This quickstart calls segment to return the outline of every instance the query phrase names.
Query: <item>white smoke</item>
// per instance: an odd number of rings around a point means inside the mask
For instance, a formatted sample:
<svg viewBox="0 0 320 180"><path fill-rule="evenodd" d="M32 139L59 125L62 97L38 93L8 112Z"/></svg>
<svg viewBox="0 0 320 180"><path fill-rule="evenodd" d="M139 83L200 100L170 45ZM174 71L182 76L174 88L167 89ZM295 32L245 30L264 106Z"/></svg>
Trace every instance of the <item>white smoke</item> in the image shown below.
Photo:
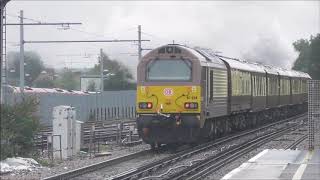
<svg viewBox="0 0 320 180"><path fill-rule="evenodd" d="M278 18L274 18L270 24L268 29L266 29L261 33L257 35L256 39L252 45L242 56L245 60L251 61L258 62L263 64L272 65L284 68L290 69L296 58L298 54L294 50L292 43L289 39L288 41L287 33L283 31L281 24L279 22Z"/></svg>

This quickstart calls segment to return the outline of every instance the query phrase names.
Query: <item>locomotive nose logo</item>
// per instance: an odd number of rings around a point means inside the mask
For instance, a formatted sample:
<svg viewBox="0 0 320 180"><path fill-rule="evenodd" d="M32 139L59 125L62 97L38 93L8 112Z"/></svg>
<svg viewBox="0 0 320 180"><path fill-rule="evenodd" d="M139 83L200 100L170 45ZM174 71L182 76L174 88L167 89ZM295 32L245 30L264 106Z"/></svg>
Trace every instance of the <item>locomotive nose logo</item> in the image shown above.
<svg viewBox="0 0 320 180"><path fill-rule="evenodd" d="M173 89L171 88L165 88L163 92L165 96L172 96L173 94Z"/></svg>

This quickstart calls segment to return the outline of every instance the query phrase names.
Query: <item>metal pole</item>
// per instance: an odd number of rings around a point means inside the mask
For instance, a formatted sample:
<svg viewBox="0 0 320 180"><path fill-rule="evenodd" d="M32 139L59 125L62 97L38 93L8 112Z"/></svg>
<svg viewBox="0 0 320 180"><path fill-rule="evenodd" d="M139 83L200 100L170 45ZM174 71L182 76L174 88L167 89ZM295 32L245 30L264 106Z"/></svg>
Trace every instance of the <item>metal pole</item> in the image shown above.
<svg viewBox="0 0 320 180"><path fill-rule="evenodd" d="M1 75L0 82L0 107L2 107L2 105L4 102L4 97L5 99L3 92L4 89L3 84L3 79L2 75L7 72L2 72L3 70L3 54L6 52L3 52L4 48L4 44L3 29L4 31L3 23L4 11L6 4L11 0L0 0L0 33L0 57L1 55L0 62L0 77Z"/></svg>
<svg viewBox="0 0 320 180"><path fill-rule="evenodd" d="M54 142L54 135L52 135L51 138L52 145L51 148L51 152L50 152L52 160L51 158L51 164L53 164L54 152L54 146L53 148Z"/></svg>
<svg viewBox="0 0 320 180"><path fill-rule="evenodd" d="M318 33L320 33L320 1L317 2L319 3L318 10Z"/></svg>
<svg viewBox="0 0 320 180"><path fill-rule="evenodd" d="M50 41L46 40L38 41L29 41L27 40L23 42L26 43L89 43L87 42L92 43L109 42L116 42L120 43L127 42L139 42L139 40L132 40L128 39L126 40L66 40ZM149 40L140 40L141 42L146 41L151 41Z"/></svg>
<svg viewBox="0 0 320 180"><path fill-rule="evenodd" d="M138 61L140 61L142 56L141 40L141 25L138 25Z"/></svg>
<svg viewBox="0 0 320 180"><path fill-rule="evenodd" d="M101 94L104 90L104 77L103 79L104 73L103 75L104 68L103 55L103 51L104 50L100 49L100 73L101 83L100 81L101 87Z"/></svg>
<svg viewBox="0 0 320 180"><path fill-rule="evenodd" d="M2 72L3 68L2 66L3 64L2 53L3 55L3 37L4 39L3 34L3 20L4 12L3 14L4 10L5 4L1 4L4 2L1 2L0 7L0 16L1 14L0 23L0 42L1 40L0 45L0 52L1 56L0 61L0 70L1 74L0 83L1 88L0 89L1 93L0 91L1 96L0 101L1 106L4 102L3 92L4 90L2 79L2 74L5 72Z"/></svg>
<svg viewBox="0 0 320 180"><path fill-rule="evenodd" d="M62 27L68 25L66 26L73 25L80 25L83 23L77 23L61 22L58 22L54 23L22 23L24 24L20 23L7 23L3 25L7 25L11 26L10 25L14 26L19 25L27 25L31 26L36 25L34 26L42 25L46 26L47 24L48 26L55 25L61 25Z"/></svg>
<svg viewBox="0 0 320 180"><path fill-rule="evenodd" d="M60 160L62 160L62 148L61 135L59 135L59 139L60 143L59 141L60 145Z"/></svg>
<svg viewBox="0 0 320 180"><path fill-rule="evenodd" d="M20 25L20 91L23 92L24 88L24 26L22 25ZM20 13L20 24L23 24L23 10L21 10Z"/></svg>

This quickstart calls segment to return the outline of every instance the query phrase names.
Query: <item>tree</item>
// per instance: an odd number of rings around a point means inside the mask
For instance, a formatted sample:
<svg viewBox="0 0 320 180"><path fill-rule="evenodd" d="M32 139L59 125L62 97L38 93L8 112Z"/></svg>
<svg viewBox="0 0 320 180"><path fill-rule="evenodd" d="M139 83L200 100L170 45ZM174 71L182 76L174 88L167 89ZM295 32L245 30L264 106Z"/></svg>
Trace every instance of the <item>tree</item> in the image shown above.
<svg viewBox="0 0 320 180"><path fill-rule="evenodd" d="M299 54L299 55L294 64L293 69L296 70L302 71L307 73L314 79L320 79L320 70L319 72L320 66L320 34L317 34L317 36L311 36L309 40L307 39L300 39L293 43L294 48Z"/></svg>
<svg viewBox="0 0 320 180"><path fill-rule="evenodd" d="M43 75L41 75L35 80L33 84L34 84L34 87L41 88L54 88L55 86L54 82L51 76L47 74Z"/></svg>
<svg viewBox="0 0 320 180"><path fill-rule="evenodd" d="M105 80L104 81L104 90L127 90L136 89L136 84L134 80L133 76L129 69L123 64L116 60L112 60L106 55L108 54L103 54L104 70L108 70L108 74L113 74L113 76L107 76ZM100 73L100 64L97 64L91 69L90 74L94 74L99 75Z"/></svg>
<svg viewBox="0 0 320 180"><path fill-rule="evenodd" d="M40 74L33 82L33 86L39 88L54 88L55 86L54 82L55 78L55 70L52 68L47 68L43 70Z"/></svg>
<svg viewBox="0 0 320 180"><path fill-rule="evenodd" d="M97 89L96 85L94 81L90 81L88 86L87 91L96 91Z"/></svg>
<svg viewBox="0 0 320 180"><path fill-rule="evenodd" d="M69 69L64 69L59 75L59 76L55 81L55 86L62 89L72 90L76 90L79 89L79 84L80 78L77 73L73 72Z"/></svg>
<svg viewBox="0 0 320 180"><path fill-rule="evenodd" d="M24 68L25 74L25 85L30 86L31 86L33 82L39 75L43 70L44 68L43 62L40 57L36 52L28 51L24 53L25 70ZM12 85L16 85L16 87L19 83L20 71L20 54L17 52L9 52L8 55L8 77L9 83Z"/></svg>
<svg viewBox="0 0 320 180"><path fill-rule="evenodd" d="M31 155L33 148L33 138L39 127L39 118L34 114L37 110L38 105L38 101L34 97L30 97L22 96L20 101L13 105L2 105L1 112L1 127L0 125L1 131L1 155L0 159L5 159L6 157L10 157L18 155Z"/></svg>

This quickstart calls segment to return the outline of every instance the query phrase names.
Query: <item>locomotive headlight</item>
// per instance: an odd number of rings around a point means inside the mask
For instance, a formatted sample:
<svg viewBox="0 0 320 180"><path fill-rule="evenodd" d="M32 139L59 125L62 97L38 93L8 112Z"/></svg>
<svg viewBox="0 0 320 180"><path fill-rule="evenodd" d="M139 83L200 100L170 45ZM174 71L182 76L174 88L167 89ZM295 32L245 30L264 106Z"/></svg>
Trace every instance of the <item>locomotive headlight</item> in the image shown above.
<svg viewBox="0 0 320 180"><path fill-rule="evenodd" d="M190 108L190 103L185 103L185 108L188 109Z"/></svg>
<svg viewBox="0 0 320 180"><path fill-rule="evenodd" d="M152 103L150 102L147 103L147 108L150 109L152 108Z"/></svg>
<svg viewBox="0 0 320 180"><path fill-rule="evenodd" d="M189 109L193 109L194 107L194 103L190 103L189 107L191 108Z"/></svg>
<svg viewBox="0 0 320 180"><path fill-rule="evenodd" d="M139 104L139 108L142 109L152 109L153 105L152 102L140 102Z"/></svg>
<svg viewBox="0 0 320 180"><path fill-rule="evenodd" d="M198 103L194 102L186 102L184 105L185 109L197 109L198 107Z"/></svg>

